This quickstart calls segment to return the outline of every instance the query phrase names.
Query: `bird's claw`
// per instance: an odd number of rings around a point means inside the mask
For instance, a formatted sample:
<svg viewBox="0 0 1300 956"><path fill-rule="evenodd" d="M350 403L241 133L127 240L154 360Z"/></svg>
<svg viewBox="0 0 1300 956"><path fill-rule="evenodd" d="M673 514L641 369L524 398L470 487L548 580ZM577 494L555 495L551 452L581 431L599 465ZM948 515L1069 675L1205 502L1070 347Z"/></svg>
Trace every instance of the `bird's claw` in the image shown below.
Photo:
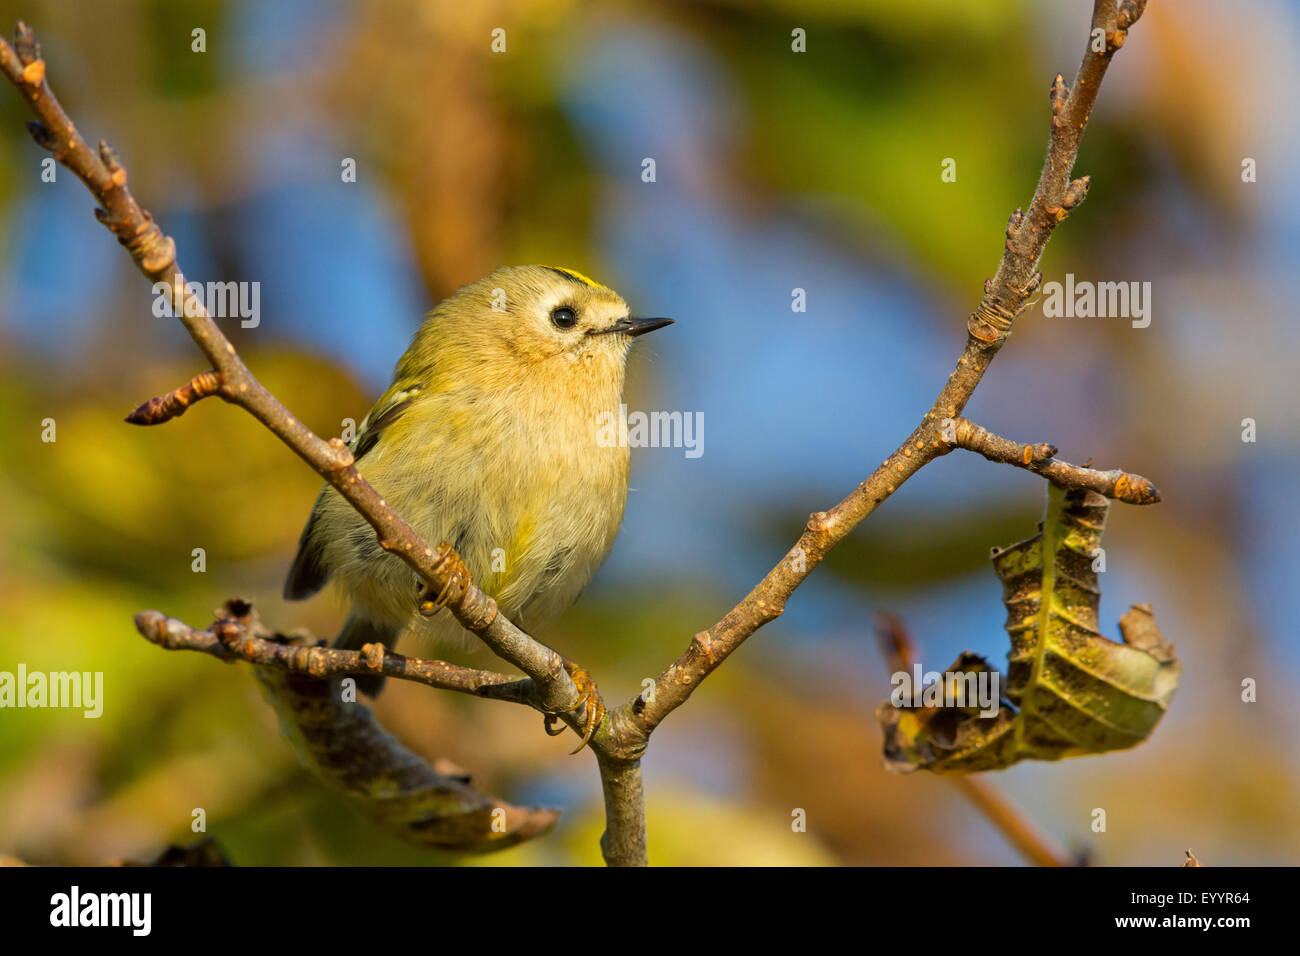
<svg viewBox="0 0 1300 956"><path fill-rule="evenodd" d="M606 709L595 683L582 668L567 659L564 663L565 670L569 674L581 696L577 706L572 711L586 710L579 746L570 753L575 754L588 745L594 732L606 714ZM559 723L560 714L545 714L544 719L544 730L548 735L556 736L564 732L565 726Z"/></svg>

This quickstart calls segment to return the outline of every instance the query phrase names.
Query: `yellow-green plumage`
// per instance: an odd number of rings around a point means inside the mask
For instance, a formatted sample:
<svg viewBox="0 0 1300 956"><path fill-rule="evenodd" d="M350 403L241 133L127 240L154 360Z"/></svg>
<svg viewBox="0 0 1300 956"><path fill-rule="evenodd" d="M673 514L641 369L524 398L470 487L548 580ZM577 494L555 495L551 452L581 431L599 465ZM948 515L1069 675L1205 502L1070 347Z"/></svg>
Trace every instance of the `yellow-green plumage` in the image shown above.
<svg viewBox="0 0 1300 956"><path fill-rule="evenodd" d="M615 292L575 272L542 266L505 267L455 293L428 316L396 368L393 383L362 422L353 446L358 469L427 542L452 541L476 581L515 623L534 632L546 626L578 596L610 549L623 516L630 464L626 447L604 447L598 441L598 415L618 414L631 335L608 332L628 325L628 307ZM352 612L340 643L382 639L389 643L404 630L440 639L462 633L447 611L426 619L416 613L419 582L407 565L382 551L370 526L328 485L316 501L285 589L287 597L305 597L333 576L353 602ZM573 311L573 328L559 328L552 316L559 308Z"/></svg>

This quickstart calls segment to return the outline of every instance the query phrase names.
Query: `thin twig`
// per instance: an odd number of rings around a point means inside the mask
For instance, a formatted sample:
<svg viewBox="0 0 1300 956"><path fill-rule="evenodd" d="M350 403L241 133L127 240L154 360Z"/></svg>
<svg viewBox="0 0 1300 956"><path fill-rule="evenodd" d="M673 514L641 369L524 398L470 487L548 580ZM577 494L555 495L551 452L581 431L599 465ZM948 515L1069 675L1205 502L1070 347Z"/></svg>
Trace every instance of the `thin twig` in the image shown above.
<svg viewBox="0 0 1300 956"><path fill-rule="evenodd" d="M166 649L198 651L228 662L238 661L317 678L376 674L482 697L510 701L542 710L534 682L490 671L465 667L438 660L410 657L390 651L379 643L369 644L359 651L322 646L298 635L293 643L261 636L248 624L252 608L244 602L228 602L223 614L207 630L199 630L152 609L135 615L136 629L151 642Z"/></svg>
<svg viewBox="0 0 1300 956"><path fill-rule="evenodd" d="M947 775L947 779L1005 836L1028 861L1038 866L1051 867L1065 867L1074 865L1067 854L1057 846L1030 821L1020 808L1013 803L989 780L983 777Z"/></svg>
<svg viewBox="0 0 1300 956"><path fill-rule="evenodd" d="M214 369L198 374L189 382L160 397L153 398L141 405L124 419L129 423L140 425L156 425L180 416L194 403L204 398L222 393L222 376Z"/></svg>
<svg viewBox="0 0 1300 956"><path fill-rule="evenodd" d="M1027 469L1065 488L1077 487L1095 491L1108 498L1139 505L1153 504L1162 500L1158 489L1145 477L1120 470L1101 471L1055 459L1057 449L1051 444L1023 445L997 435L964 418L958 417L942 422L942 434L950 446L972 451L991 461Z"/></svg>

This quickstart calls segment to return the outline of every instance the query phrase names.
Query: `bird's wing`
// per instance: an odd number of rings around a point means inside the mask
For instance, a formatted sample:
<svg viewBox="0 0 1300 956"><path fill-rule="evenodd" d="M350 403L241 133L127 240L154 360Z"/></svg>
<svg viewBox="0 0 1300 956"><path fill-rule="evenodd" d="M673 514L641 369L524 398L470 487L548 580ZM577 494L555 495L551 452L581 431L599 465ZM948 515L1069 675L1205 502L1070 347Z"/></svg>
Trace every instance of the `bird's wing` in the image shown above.
<svg viewBox="0 0 1300 956"><path fill-rule="evenodd" d="M359 461L378 444L385 430L390 426L408 409L421 391L421 386L413 382L395 382L376 403L358 427L358 432L351 446L355 461Z"/></svg>
<svg viewBox="0 0 1300 956"><path fill-rule="evenodd" d="M284 597L289 600L305 599L319 591L329 579L331 569L322 562L319 547L312 534L326 495L331 489L327 486L321 491L300 537L297 553L287 577L283 592ZM420 385L408 380L394 383L377 402L361 423L356 436L350 446L355 460L359 461L378 445L384 433L411 405L422 389Z"/></svg>

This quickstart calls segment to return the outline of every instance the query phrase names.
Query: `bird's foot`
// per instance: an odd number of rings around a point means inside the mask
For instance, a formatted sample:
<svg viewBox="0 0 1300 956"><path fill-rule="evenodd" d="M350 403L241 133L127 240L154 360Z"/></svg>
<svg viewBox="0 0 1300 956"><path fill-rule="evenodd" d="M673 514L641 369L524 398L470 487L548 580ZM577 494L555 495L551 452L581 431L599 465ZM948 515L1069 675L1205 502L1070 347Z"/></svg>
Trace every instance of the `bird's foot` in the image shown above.
<svg viewBox="0 0 1300 956"><path fill-rule="evenodd" d="M588 745L594 732L606 714L606 709L595 683L585 670L576 664L565 659L564 666L581 696L578 705L573 708L574 713L585 709L580 744L570 753L575 754ZM564 733L564 725L557 726L560 718L558 714L547 714L544 718L544 728L547 734L554 736Z"/></svg>

